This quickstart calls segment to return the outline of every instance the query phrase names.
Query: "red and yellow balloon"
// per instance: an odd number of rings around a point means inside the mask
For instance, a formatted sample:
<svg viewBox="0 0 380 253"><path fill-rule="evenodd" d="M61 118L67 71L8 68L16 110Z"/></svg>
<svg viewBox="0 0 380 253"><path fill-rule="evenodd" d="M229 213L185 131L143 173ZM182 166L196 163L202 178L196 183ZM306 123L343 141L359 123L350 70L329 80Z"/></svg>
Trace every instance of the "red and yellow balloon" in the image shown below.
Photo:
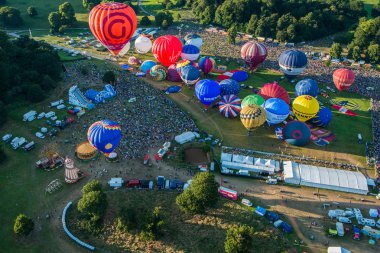
<svg viewBox="0 0 380 253"><path fill-rule="evenodd" d="M155 40L153 45L152 47L152 51L155 58L163 65L167 67L176 62L180 56L182 51L182 44L180 40L176 36L170 35L164 35L166 36L161 36Z"/></svg>

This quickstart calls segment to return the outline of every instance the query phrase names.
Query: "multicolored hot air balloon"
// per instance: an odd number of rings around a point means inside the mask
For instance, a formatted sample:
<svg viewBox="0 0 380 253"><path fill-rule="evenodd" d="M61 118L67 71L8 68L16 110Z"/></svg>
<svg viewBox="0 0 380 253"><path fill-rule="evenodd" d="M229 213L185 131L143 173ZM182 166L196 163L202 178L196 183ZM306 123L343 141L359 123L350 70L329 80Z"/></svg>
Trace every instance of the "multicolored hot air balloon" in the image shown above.
<svg viewBox="0 0 380 253"><path fill-rule="evenodd" d="M146 74L148 73L153 66L157 65L156 62L155 62L151 60L148 60L144 61L141 65L141 71L145 73Z"/></svg>
<svg viewBox="0 0 380 253"><path fill-rule="evenodd" d="M178 73L181 73L181 70L185 67L189 65L191 65L195 67L196 67L196 66L195 62L188 60L181 60L176 63L176 68Z"/></svg>
<svg viewBox="0 0 380 253"><path fill-rule="evenodd" d="M200 54L200 52L199 48L193 45L185 45L184 47L183 45L181 56L182 59L187 60L193 61L197 60Z"/></svg>
<svg viewBox="0 0 380 253"><path fill-rule="evenodd" d="M184 41L185 39L185 44L188 45L193 45L199 48L200 50L203 43L203 42L202 38L199 35L195 34L189 34L185 36Z"/></svg>
<svg viewBox="0 0 380 253"><path fill-rule="evenodd" d="M97 40L99 40L112 54L116 56L131 39L136 29L137 25L137 20L136 15L133 9L129 6L123 3L103 3L94 7L91 11L89 15L89 26L91 31Z"/></svg>
<svg viewBox="0 0 380 253"><path fill-rule="evenodd" d="M267 56L267 51L266 47L262 44L257 42L251 41L244 44L241 49L241 56L242 58L249 67L252 70L256 69L262 62L264 62Z"/></svg>
<svg viewBox="0 0 380 253"><path fill-rule="evenodd" d="M246 96L243 100L241 104L242 108L244 108L246 106L251 104L261 106L265 103L265 99L259 95L255 94L251 94L251 95Z"/></svg>
<svg viewBox="0 0 380 253"><path fill-rule="evenodd" d="M261 96L266 100L270 98L279 98L283 100L288 104L290 104L290 100L289 95L286 90L282 87L276 82L272 83L268 83L263 86L258 93Z"/></svg>
<svg viewBox="0 0 380 253"><path fill-rule="evenodd" d="M135 65L139 63L138 59L134 56L132 56L128 58L128 64L133 65Z"/></svg>
<svg viewBox="0 0 380 253"><path fill-rule="evenodd" d="M152 67L149 72L149 75L153 80L160 81L164 80L166 77L166 70L163 66L159 65L156 65Z"/></svg>
<svg viewBox="0 0 380 253"><path fill-rule="evenodd" d="M144 35L140 35L135 41L135 47L137 52L141 54L145 54L151 50L153 44L151 39L148 37Z"/></svg>
<svg viewBox="0 0 380 253"><path fill-rule="evenodd" d="M181 69L181 78L183 82L187 85L192 85L199 81L200 76L200 72L197 68L192 65L188 65Z"/></svg>
<svg viewBox="0 0 380 253"><path fill-rule="evenodd" d="M121 129L119 124L110 120L101 120L103 121L98 121L92 124L89 128L87 133L87 137L90 144L95 148L106 155L106 156L113 151L114 151L119 144L122 136Z"/></svg>
<svg viewBox="0 0 380 253"><path fill-rule="evenodd" d="M226 96L222 96L220 101L219 104L219 111L223 116L227 118L231 118L235 117L240 114L241 108L241 101L237 96L233 95L224 95Z"/></svg>
<svg viewBox="0 0 380 253"><path fill-rule="evenodd" d="M201 70L204 74L206 74L210 73L215 66L215 62L211 57L207 56L202 56L198 62L198 65Z"/></svg>
<svg viewBox="0 0 380 253"><path fill-rule="evenodd" d="M347 89L354 83L355 79L355 75L353 71L348 69L342 68L335 70L333 74L333 81L336 87L339 91L342 91Z"/></svg>
<svg viewBox="0 0 380 253"><path fill-rule="evenodd" d="M219 84L215 81L210 79L204 79L199 81L198 81L196 85L195 86L195 93L200 102L206 106L206 107L210 105L217 99L220 94L220 88ZM187 67L183 69L184 71Z"/></svg>
<svg viewBox="0 0 380 253"><path fill-rule="evenodd" d="M156 39L153 44L152 48L152 52L155 58L163 65L167 67L176 62L180 56L182 51L182 44L180 40L175 36L171 35L164 35L166 36L161 36Z"/></svg>
<svg viewBox="0 0 380 253"><path fill-rule="evenodd" d="M275 98L271 98L266 101L265 102L263 106L264 110L266 111L267 121L269 125L273 125L278 124L282 122L289 116L290 110L289 105L282 100L283 99Z"/></svg>
<svg viewBox="0 0 380 253"><path fill-rule="evenodd" d="M298 97L293 101L292 107L293 111L293 112L298 120L304 122L314 117L318 112L320 107L318 102L314 97L307 95L303 95Z"/></svg>
<svg viewBox="0 0 380 253"><path fill-rule="evenodd" d="M319 89L316 81L312 79L303 79L296 84L295 88L295 92L296 96L307 95L314 96L312 97L317 97Z"/></svg>
<svg viewBox="0 0 380 253"><path fill-rule="evenodd" d="M332 113L329 109L325 107L321 107L319 111L316 116L308 121L314 125L321 127L327 127L331 121L332 119Z"/></svg>
<svg viewBox="0 0 380 253"><path fill-rule="evenodd" d="M233 94L234 95L238 95L238 94L240 91L240 86L238 82L232 79L225 79L219 83L220 87L220 94L221 96Z"/></svg>
<svg viewBox="0 0 380 253"><path fill-rule="evenodd" d="M297 50L291 49L293 50L288 50L283 52L280 56L278 60L280 68L284 75L290 79L291 79L302 73L306 67L308 62L307 58L304 52Z"/></svg>
<svg viewBox="0 0 380 253"><path fill-rule="evenodd" d="M264 124L266 120L266 115L265 111L262 107L255 105L251 104L246 106L241 110L240 115L241 122L248 131L248 134L254 129Z"/></svg>
<svg viewBox="0 0 380 253"><path fill-rule="evenodd" d="M299 146L304 146L310 141L311 133L310 129L309 128L305 123L298 121L291 121L286 124L283 129L282 133L284 140L288 143L292 145Z"/></svg>
<svg viewBox="0 0 380 253"><path fill-rule="evenodd" d="M176 64L171 64L173 65L170 65L168 69L166 78L168 81L175 82L181 82L182 80L180 75L177 71L176 66Z"/></svg>

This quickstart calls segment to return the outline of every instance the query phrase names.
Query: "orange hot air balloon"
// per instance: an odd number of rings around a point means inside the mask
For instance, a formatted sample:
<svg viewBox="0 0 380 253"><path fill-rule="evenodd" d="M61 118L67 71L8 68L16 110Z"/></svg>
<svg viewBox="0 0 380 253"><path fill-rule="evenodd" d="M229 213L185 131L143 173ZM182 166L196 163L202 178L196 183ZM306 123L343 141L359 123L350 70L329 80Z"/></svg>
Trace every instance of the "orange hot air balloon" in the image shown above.
<svg viewBox="0 0 380 253"><path fill-rule="evenodd" d="M339 91L342 91L347 89L354 83L355 79L355 75L353 71L348 69L342 68L335 70L333 74L333 80L336 87Z"/></svg>
<svg viewBox="0 0 380 253"><path fill-rule="evenodd" d="M96 6L92 9L89 15L89 25L90 29L93 34L112 54L116 56L131 39L136 29L137 25L137 20L136 15L133 9L129 6L123 3L104 3Z"/></svg>
<svg viewBox="0 0 380 253"><path fill-rule="evenodd" d="M167 67L176 62L180 56L182 52L182 44L180 40L175 36L171 35L164 35L166 36L161 36L156 39L153 44L152 49L153 54L156 59L163 65Z"/></svg>

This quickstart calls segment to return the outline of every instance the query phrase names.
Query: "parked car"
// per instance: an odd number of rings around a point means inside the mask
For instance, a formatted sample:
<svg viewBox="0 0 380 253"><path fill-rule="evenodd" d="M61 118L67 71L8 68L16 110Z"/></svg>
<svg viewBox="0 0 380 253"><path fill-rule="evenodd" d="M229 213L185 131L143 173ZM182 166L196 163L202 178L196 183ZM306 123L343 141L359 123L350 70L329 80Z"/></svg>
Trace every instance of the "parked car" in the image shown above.
<svg viewBox="0 0 380 253"><path fill-rule="evenodd" d="M129 188L135 188L140 186L140 180L136 179L130 179L132 180L128 180L126 186Z"/></svg>
<svg viewBox="0 0 380 253"><path fill-rule="evenodd" d="M44 136L41 132L36 132L35 136L41 139L44 139L45 138L45 134Z"/></svg>
<svg viewBox="0 0 380 253"><path fill-rule="evenodd" d="M353 222L348 218L346 217L338 217L338 221L343 223L350 224Z"/></svg>
<svg viewBox="0 0 380 253"><path fill-rule="evenodd" d="M11 134L7 134L2 137L2 141L7 142L5 143L9 143L10 142L13 135Z"/></svg>

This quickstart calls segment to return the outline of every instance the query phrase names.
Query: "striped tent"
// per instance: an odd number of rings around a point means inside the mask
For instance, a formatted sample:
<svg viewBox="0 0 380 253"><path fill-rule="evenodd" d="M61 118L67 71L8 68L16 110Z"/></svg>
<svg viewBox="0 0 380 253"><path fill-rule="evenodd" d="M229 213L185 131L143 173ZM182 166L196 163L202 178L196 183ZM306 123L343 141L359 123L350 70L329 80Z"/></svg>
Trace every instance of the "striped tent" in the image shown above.
<svg viewBox="0 0 380 253"><path fill-rule="evenodd" d="M224 116L227 118L232 118L238 116L241 110L241 100L235 95L225 95L224 97L223 95L219 103L219 112Z"/></svg>
<svg viewBox="0 0 380 253"><path fill-rule="evenodd" d="M70 184L73 183L77 182L80 178L79 174L80 172L80 170L79 169L75 167L74 162L72 159L67 156L66 155L65 164L65 182Z"/></svg>

